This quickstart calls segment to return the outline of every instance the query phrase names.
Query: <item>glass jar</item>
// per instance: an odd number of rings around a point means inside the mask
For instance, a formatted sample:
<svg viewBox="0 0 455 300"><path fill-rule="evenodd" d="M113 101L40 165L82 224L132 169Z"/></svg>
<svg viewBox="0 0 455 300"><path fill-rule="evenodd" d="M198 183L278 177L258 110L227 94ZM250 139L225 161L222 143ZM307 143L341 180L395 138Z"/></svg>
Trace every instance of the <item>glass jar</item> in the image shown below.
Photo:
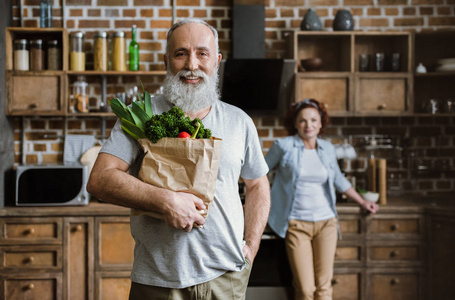
<svg viewBox="0 0 455 300"><path fill-rule="evenodd" d="M94 70L99 71L104 71L108 70L108 46L107 33L105 32L99 32L95 35L94 42Z"/></svg>
<svg viewBox="0 0 455 300"><path fill-rule="evenodd" d="M43 42L40 38L35 40L31 40L30 45L30 70L33 71L40 71L44 70L44 51L42 46Z"/></svg>
<svg viewBox="0 0 455 300"><path fill-rule="evenodd" d="M81 32L74 32L70 34L70 70L75 71L85 71L85 53L83 50L84 38L84 34Z"/></svg>
<svg viewBox="0 0 455 300"><path fill-rule="evenodd" d="M14 40L14 70L24 71L28 71L29 69L29 52L27 46L27 40L25 39Z"/></svg>
<svg viewBox="0 0 455 300"><path fill-rule="evenodd" d="M88 110L89 98L87 94L87 82L85 82L85 78L82 76L78 76L77 81L73 82L72 93L70 99L69 112L72 113L76 112L80 112L84 113L89 111Z"/></svg>
<svg viewBox="0 0 455 300"><path fill-rule="evenodd" d="M112 57L112 69L115 71L126 71L126 50L125 33L120 31L114 34L113 46Z"/></svg>
<svg viewBox="0 0 455 300"><path fill-rule="evenodd" d="M50 40L48 41L47 54L47 69L50 70L60 70L62 69L61 64L61 50L60 48L57 40Z"/></svg>

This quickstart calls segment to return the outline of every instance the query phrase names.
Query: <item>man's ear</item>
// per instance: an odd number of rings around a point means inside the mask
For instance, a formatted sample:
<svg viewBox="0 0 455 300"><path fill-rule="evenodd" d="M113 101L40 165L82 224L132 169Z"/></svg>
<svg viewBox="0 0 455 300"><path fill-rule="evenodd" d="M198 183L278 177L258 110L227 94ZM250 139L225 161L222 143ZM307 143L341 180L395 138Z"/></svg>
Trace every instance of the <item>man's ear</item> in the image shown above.
<svg viewBox="0 0 455 300"><path fill-rule="evenodd" d="M217 68L219 68L221 59L222 59L222 54L220 53L218 53Z"/></svg>

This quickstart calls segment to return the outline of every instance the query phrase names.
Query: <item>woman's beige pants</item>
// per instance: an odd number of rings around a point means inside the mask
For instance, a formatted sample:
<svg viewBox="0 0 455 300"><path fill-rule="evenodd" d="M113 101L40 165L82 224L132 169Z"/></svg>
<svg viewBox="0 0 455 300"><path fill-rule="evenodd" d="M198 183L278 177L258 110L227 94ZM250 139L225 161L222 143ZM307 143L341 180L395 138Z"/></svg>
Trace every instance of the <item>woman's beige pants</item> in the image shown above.
<svg viewBox="0 0 455 300"><path fill-rule="evenodd" d="M286 250L293 276L293 284L295 291L295 300L308 300L312 299L321 300L332 300L332 287L331 283L333 272L334 260L337 242L337 219L333 218L325 221L311 222L291 220L289 226L285 239L286 243Z"/></svg>

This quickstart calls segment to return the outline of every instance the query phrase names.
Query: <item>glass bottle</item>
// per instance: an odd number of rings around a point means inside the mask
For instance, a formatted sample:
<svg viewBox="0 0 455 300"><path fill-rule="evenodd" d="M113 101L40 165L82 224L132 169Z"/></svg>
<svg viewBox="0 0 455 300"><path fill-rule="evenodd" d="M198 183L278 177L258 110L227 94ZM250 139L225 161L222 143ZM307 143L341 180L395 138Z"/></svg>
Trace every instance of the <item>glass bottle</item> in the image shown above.
<svg viewBox="0 0 455 300"><path fill-rule="evenodd" d="M44 70L44 53L42 45L42 41L41 39L31 40L30 45L31 50L30 53L30 70L33 71L40 71Z"/></svg>
<svg viewBox="0 0 455 300"><path fill-rule="evenodd" d="M53 4L53 0L41 0L40 5L40 27L43 28L52 27L52 14Z"/></svg>
<svg viewBox="0 0 455 300"><path fill-rule="evenodd" d="M89 99L87 93L87 82L85 82L85 80L84 76L78 76L77 80L73 84L72 94L70 97L69 113L80 112L88 112L88 107Z"/></svg>
<svg viewBox="0 0 455 300"><path fill-rule="evenodd" d="M114 34L113 46L112 61L112 69L115 71L126 71L126 63L125 59L126 53L125 36L124 32L120 31Z"/></svg>
<svg viewBox="0 0 455 300"><path fill-rule="evenodd" d="M136 25L132 25L132 39L129 45L129 70L132 71L138 71L139 69L139 46L136 40Z"/></svg>
<svg viewBox="0 0 455 300"><path fill-rule="evenodd" d="M104 71L108 70L108 48L107 33L105 32L99 32L95 35L94 42L94 70L99 71Z"/></svg>
<svg viewBox="0 0 455 300"><path fill-rule="evenodd" d="M85 51L84 53L83 48L84 34L81 32L74 32L70 34L70 70L75 71L85 71Z"/></svg>
<svg viewBox="0 0 455 300"><path fill-rule="evenodd" d="M47 55L47 69L50 70L60 70L62 69L61 64L62 59L61 58L61 50L60 48L57 40L49 40L48 42Z"/></svg>
<svg viewBox="0 0 455 300"><path fill-rule="evenodd" d="M29 51L27 47L27 40L25 39L14 40L14 70L24 71L28 71L29 69Z"/></svg>

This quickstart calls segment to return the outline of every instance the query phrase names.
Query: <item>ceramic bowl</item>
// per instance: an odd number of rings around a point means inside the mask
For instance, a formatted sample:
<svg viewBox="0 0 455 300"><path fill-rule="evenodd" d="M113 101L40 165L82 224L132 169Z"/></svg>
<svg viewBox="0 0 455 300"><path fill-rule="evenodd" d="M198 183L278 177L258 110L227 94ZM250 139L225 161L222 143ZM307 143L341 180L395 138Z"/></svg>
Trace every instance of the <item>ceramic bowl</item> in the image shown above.
<svg viewBox="0 0 455 300"><path fill-rule="evenodd" d="M369 192L367 192L360 195L365 199L365 200L373 202L377 202L379 198L379 193Z"/></svg>
<svg viewBox="0 0 455 300"><path fill-rule="evenodd" d="M317 58L314 58L304 59L300 61L301 65L301 67L305 69L307 71L317 71L321 70L322 66L322 62L323 63L321 58L315 57Z"/></svg>

